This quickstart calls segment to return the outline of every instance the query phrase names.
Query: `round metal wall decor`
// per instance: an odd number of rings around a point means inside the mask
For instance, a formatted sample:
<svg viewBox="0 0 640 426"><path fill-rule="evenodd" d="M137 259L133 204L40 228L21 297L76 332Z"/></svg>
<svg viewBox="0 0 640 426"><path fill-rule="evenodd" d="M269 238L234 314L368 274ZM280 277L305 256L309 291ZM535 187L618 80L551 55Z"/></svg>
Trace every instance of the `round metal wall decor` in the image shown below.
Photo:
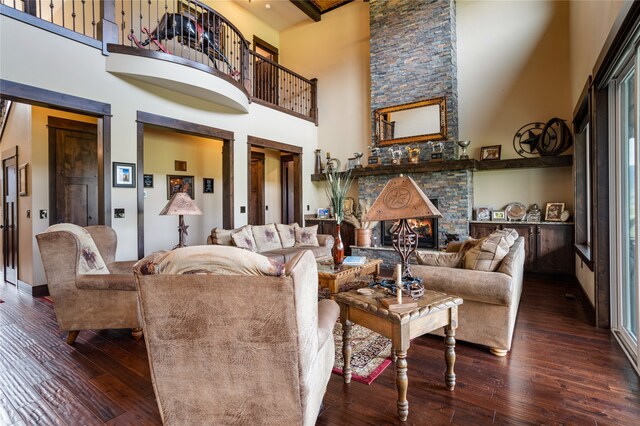
<svg viewBox="0 0 640 426"><path fill-rule="evenodd" d="M513 145L516 152L521 156L525 158L530 158L539 156L537 149L540 136L545 125L545 123L539 122L532 122L521 127L516 133L513 139Z"/></svg>
<svg viewBox="0 0 640 426"><path fill-rule="evenodd" d="M559 118L553 118L547 122L541 133L537 149L542 156L553 156L558 155L567 150L572 144L572 135L570 130L565 121Z"/></svg>

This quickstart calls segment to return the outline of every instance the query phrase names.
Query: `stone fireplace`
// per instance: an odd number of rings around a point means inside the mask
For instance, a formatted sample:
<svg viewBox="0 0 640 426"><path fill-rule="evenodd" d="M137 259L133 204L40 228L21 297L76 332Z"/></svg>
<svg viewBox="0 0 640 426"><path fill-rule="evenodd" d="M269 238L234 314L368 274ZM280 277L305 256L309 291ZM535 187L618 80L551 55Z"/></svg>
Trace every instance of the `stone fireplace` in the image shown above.
<svg viewBox="0 0 640 426"><path fill-rule="evenodd" d="M446 96L447 138L444 142L443 160L457 160L458 120L456 29L455 0L426 1L398 0L392 1L370 0L370 64L371 86L371 121L373 129L373 111L380 108ZM359 198L372 204L388 180L400 173L412 177L430 200L438 199L438 210L443 214L443 218L434 223L435 239L434 249L444 241L443 232L459 234L462 240L468 236L468 221L471 216L473 201L473 179L471 170L459 170L455 168L421 173L410 173L398 166L398 173L381 174L358 177ZM420 143L420 162L431 160L431 148L427 143ZM359 252L360 254L383 258L386 263L394 263L392 249L388 254ZM390 164L392 158L384 148L381 153L383 165ZM377 245L384 245L384 239L380 238ZM375 232L381 233L379 226Z"/></svg>

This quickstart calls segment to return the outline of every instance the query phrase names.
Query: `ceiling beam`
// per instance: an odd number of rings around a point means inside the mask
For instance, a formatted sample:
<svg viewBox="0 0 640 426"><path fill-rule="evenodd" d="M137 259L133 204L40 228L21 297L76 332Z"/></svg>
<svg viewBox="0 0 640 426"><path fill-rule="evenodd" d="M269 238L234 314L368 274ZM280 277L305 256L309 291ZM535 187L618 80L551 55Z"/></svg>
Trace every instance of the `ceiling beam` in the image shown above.
<svg viewBox="0 0 640 426"><path fill-rule="evenodd" d="M318 23L321 19L321 14L319 10L309 1L305 0L290 0L291 4L292 3L302 11L314 21Z"/></svg>

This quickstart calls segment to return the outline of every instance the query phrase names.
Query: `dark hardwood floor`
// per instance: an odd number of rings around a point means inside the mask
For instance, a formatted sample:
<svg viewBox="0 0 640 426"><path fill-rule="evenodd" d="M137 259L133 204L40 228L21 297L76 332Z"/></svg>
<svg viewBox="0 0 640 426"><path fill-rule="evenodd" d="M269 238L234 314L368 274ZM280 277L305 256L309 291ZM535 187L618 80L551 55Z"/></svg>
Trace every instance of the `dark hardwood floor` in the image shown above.
<svg viewBox="0 0 640 426"><path fill-rule="evenodd" d="M638 377L609 332L592 327L583 298L576 284L548 278L527 277L521 304L511 353L505 358L497 358L481 347L459 342L456 348L457 387L453 392L445 391L443 345L441 338L429 336L415 339L408 353L409 401L409 420L403 424L396 418L396 394L392 365L369 386L355 382L344 386L341 377L332 375L318 425L402 424L411 425L435 425L452 423L463 425L496 424L588 424L640 425L640 386ZM58 332L52 304L44 299L33 298L19 292L11 284L0 285L0 338L0 425L25 424L151 425L161 423L150 379L144 341L134 342L127 330L82 331L74 347L66 346L64 333Z"/></svg>

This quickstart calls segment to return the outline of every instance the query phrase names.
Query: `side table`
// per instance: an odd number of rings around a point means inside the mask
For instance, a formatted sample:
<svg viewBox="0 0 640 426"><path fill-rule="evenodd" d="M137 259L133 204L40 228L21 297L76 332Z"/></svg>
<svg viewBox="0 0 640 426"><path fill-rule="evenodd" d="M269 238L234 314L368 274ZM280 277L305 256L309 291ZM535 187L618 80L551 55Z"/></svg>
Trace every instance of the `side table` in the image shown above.
<svg viewBox="0 0 640 426"><path fill-rule="evenodd" d="M426 290L423 296L417 300L418 306L410 311L400 313L390 311L379 301L387 296L386 291L378 288L372 295L362 295L354 291L335 294L335 300L340 306L341 313L340 317L343 328L343 353L344 359L343 376L345 384L351 382L351 326L355 323L374 331L392 340L392 346L396 359L396 383L398 394L397 408L400 420L405 421L408 416L408 406L407 395L408 385L406 356L412 339L442 327L445 327L445 361L446 365L445 378L446 389L453 391L456 378L454 373L455 355L455 332L458 322L458 307L464 301L459 297L433 291Z"/></svg>
<svg viewBox="0 0 640 426"><path fill-rule="evenodd" d="M318 261L318 280L319 286L329 288L330 292L330 298L333 299L338 292L341 285L345 284L352 281L356 278L362 275L373 275L374 280L376 280L380 272L381 259L367 259L366 264L354 266L341 265L336 267L332 264L324 264Z"/></svg>

